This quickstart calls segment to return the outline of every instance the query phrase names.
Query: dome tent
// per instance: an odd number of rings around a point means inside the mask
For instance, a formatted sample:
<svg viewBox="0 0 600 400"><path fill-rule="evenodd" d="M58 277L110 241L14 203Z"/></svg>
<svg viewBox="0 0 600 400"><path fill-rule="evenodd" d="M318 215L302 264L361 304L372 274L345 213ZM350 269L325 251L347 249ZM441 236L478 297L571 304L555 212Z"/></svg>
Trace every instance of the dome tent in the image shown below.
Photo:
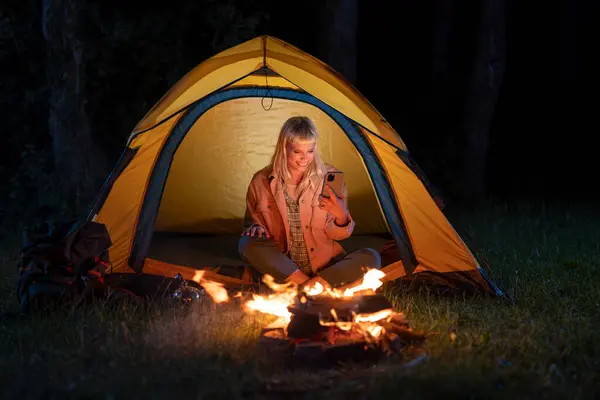
<svg viewBox="0 0 600 400"><path fill-rule="evenodd" d="M178 81L136 126L117 165L103 186L88 217L107 226L112 243L109 253L113 272L160 275L171 277L177 273L190 280L199 268L209 272L205 277L226 283L239 284L245 279L226 275L226 266L244 265L236 251L244 214L246 190L253 174L269 163L282 122L294 115L306 115L314 122L320 135L319 147L324 161L344 171L349 192L349 208L357 224L354 233L343 245L347 248L367 246L381 248L392 243L394 258L384 257L382 268L388 280L425 273L443 276L459 283L476 286L493 295L501 292L487 279L477 260L436 204L429 184L412 159L401 137L365 98L339 74L322 62L289 44L270 36L260 36L224 51L204 61Z"/></svg>

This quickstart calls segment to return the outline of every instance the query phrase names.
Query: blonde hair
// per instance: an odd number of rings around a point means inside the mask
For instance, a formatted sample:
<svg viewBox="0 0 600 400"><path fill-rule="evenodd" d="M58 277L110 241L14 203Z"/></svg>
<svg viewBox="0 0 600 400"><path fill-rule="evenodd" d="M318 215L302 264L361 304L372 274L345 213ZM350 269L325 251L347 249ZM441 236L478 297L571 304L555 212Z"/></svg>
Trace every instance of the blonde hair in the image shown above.
<svg viewBox="0 0 600 400"><path fill-rule="evenodd" d="M303 193L310 182L310 178L316 175L321 179L326 168L320 156L318 149L318 134L315 126L309 118L304 116L296 116L290 118L282 125L274 153L271 160L270 167L271 171L276 175L284 182L292 177L288 169L287 158L288 145L294 143L301 141L313 141L315 144L313 161L308 167L297 189L297 193Z"/></svg>

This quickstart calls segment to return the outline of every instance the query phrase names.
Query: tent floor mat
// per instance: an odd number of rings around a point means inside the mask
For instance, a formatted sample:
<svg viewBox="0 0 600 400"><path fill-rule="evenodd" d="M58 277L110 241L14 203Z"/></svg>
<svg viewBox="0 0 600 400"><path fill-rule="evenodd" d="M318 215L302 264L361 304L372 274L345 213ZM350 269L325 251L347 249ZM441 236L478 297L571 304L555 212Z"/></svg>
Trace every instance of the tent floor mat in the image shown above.
<svg viewBox="0 0 600 400"><path fill-rule="evenodd" d="M149 252L147 257L163 262L195 268L202 268L208 266L218 266L229 265L233 266L248 265L240 256L238 250L238 242L241 235L205 235L184 233L162 232L154 232ZM360 248L367 247L380 251L386 243L392 239L389 234L354 235L347 239L339 242L348 253L352 252Z"/></svg>

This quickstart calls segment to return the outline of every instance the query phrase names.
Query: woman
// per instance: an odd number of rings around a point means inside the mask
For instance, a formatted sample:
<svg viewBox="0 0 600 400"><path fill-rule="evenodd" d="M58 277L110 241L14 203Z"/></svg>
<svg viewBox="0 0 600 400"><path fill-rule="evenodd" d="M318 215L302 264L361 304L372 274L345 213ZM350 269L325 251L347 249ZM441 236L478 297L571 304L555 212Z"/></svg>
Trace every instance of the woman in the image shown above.
<svg viewBox="0 0 600 400"><path fill-rule="evenodd" d="M239 242L239 250L242 256L261 273L271 275L278 281L291 281L303 286L319 282L325 286L336 287L350 284L362 278L365 272L362 267L380 268L381 258L376 250L364 248L348 254L337 241L345 239L352 234L355 224L348 210L347 190L344 184L340 198L326 185L324 191L328 198L320 194L326 172L338 171L334 167L324 164L318 153L318 134L312 121L306 117L292 117L283 124L270 165L255 173L248 188L244 229Z"/></svg>

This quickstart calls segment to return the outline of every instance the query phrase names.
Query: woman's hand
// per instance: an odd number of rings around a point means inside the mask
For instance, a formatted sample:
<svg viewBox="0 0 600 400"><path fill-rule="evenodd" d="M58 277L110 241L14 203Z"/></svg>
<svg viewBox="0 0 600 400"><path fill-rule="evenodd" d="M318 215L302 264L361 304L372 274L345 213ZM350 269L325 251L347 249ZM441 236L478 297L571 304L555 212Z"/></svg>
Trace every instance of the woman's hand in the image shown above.
<svg viewBox="0 0 600 400"><path fill-rule="evenodd" d="M348 210L346 204L343 197L338 197L333 191L329 185L325 185L324 189L324 193L329 196L329 198L319 194L319 207L334 216L336 225L341 226L345 226L348 222Z"/></svg>
<svg viewBox="0 0 600 400"><path fill-rule="evenodd" d="M267 238L270 238L271 236L265 228L261 225L259 225L255 224L246 229L242 234L242 236L262 237L263 235Z"/></svg>

